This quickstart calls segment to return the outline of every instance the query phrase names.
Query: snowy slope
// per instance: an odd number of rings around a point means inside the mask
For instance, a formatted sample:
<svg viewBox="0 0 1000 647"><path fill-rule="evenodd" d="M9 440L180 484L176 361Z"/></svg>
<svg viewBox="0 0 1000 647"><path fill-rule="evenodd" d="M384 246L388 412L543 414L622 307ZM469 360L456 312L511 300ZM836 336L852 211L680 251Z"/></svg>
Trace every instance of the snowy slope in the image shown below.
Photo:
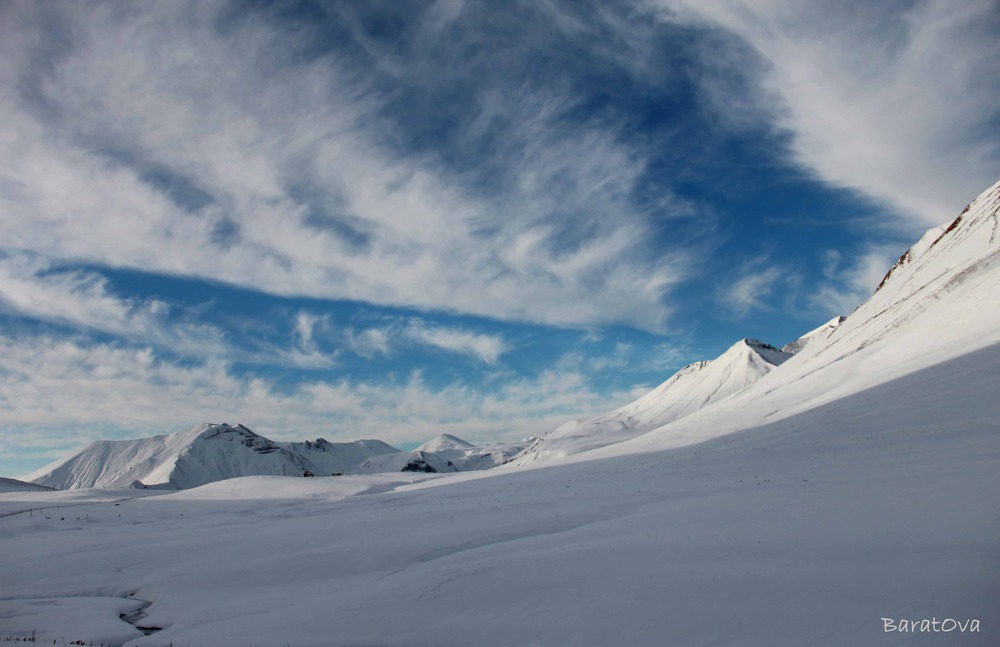
<svg viewBox="0 0 1000 647"><path fill-rule="evenodd" d="M100 487L163 487L171 489L188 488L215 481L242 476L267 475L301 476L307 471L317 475L341 473L374 456L399 452L396 448L377 440L363 440L347 443L331 443L323 439L303 442L276 443L241 425L203 423L185 431L144 439L95 442L74 455L56 462L28 476L32 482L62 489Z"/></svg>
<svg viewBox="0 0 1000 647"><path fill-rule="evenodd" d="M51 464L28 476L26 480L61 489L101 487L129 487L135 485L175 488L192 487L213 481L237 476L287 473L301 475L305 468L301 458L241 425L203 423L187 430L143 439L95 442L74 455Z"/></svg>
<svg viewBox="0 0 1000 647"><path fill-rule="evenodd" d="M1000 181L977 198L949 225L932 229L893 266L875 292L825 338L813 340L781 366L741 393L603 453L638 452L682 446L801 413L934 365L1000 343Z"/></svg>
<svg viewBox="0 0 1000 647"><path fill-rule="evenodd" d="M781 350L790 355L796 354L807 344L813 342L827 340L836 328L846 320L846 317L838 316L782 347Z"/></svg>
<svg viewBox="0 0 1000 647"><path fill-rule="evenodd" d="M415 451L429 452L443 459L460 471L471 471L489 469L507 463L520 453L529 445L528 441L484 446L478 446L450 434L443 434L418 447Z"/></svg>
<svg viewBox="0 0 1000 647"><path fill-rule="evenodd" d="M393 472L417 472L446 473L458 471L473 471L486 470L507 463L527 446L527 442L492 445L481 447L450 434L442 434L411 451L387 454L367 459L349 472L355 474L373 474Z"/></svg>
<svg viewBox="0 0 1000 647"><path fill-rule="evenodd" d="M368 459L361 463L350 471L354 474L373 474L393 472L411 472L442 473L455 472L459 469L447 459L431 452L415 450L410 452L401 452L376 456Z"/></svg>
<svg viewBox="0 0 1000 647"><path fill-rule="evenodd" d="M342 473L354 468L369 458L380 455L400 452L400 450L382 441L369 439L346 442L330 442L320 438L315 441L281 443L277 444L300 458L306 469L318 476Z"/></svg>
<svg viewBox="0 0 1000 647"><path fill-rule="evenodd" d="M15 479L0 477L0 493L24 492L41 491L50 491L55 488L48 487Z"/></svg>
<svg viewBox="0 0 1000 647"><path fill-rule="evenodd" d="M704 645L769 647L920 644L992 647L1000 643L1000 584L997 580L1000 482L996 395L1000 390L1000 345L994 345L789 418L688 448L534 469L462 473L371 495L349 496L367 477L308 479L247 478L132 501L73 507L56 515L12 516L0 521L1 640L37 635L38 644L78 640L147 647L188 644L224 647L259 645L507 646L512 645ZM978 620L976 633L885 634L882 618ZM147 637L118 618L124 607L143 610L142 626L164 627Z"/></svg>
<svg viewBox="0 0 1000 647"><path fill-rule="evenodd" d="M686 416L743 390L789 359L789 354L757 340L743 339L714 360L702 361L686 366L654 390L639 399L612 412L588 419L568 423L536 441L514 460L514 465L526 465L537 461L568 456L633 438L672 421Z"/></svg>
<svg viewBox="0 0 1000 647"><path fill-rule="evenodd" d="M469 442L450 434L441 434L420 446L414 451L421 451L437 453L453 450L461 451L475 448L475 445Z"/></svg>

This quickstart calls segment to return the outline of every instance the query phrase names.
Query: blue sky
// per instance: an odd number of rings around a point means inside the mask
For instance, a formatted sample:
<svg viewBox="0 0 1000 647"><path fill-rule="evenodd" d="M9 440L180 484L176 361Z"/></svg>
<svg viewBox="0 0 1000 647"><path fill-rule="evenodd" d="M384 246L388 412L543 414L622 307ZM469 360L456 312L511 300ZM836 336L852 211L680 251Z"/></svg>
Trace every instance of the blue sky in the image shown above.
<svg viewBox="0 0 1000 647"><path fill-rule="evenodd" d="M1000 10L994 1L847 3L641 1L615 3L538 1L527 2L307 2L3 3L0 12L0 474L22 474L92 440L168 433L202 422L240 422L273 439L377 437L407 447L446 431L480 443L524 437L625 403L691 361L714 357L746 335L781 345L862 301L897 256L926 229L950 219L1000 174Z"/></svg>

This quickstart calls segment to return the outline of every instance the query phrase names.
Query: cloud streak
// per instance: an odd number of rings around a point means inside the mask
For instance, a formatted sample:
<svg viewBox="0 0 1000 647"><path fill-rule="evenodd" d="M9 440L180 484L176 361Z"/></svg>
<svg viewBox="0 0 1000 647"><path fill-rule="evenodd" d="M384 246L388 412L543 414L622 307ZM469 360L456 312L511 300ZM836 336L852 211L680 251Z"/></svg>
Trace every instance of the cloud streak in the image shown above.
<svg viewBox="0 0 1000 647"><path fill-rule="evenodd" d="M832 185L853 189L890 207L901 217L895 225L909 237L939 223L995 181L1000 155L995 131L1000 115L1000 42L996 37L1000 16L995 1L984 0L956 3L938 0L924 2L823 4L740 1L710 3L666 0L649 3L667 20L702 27L720 28L734 35L760 57L764 65L741 66L752 71L761 89L749 96L737 93L739 85L714 86L715 110L741 106L742 124L768 124L790 135L790 149L798 163ZM725 66L747 56L745 49L731 46L718 56Z"/></svg>
<svg viewBox="0 0 1000 647"><path fill-rule="evenodd" d="M427 325L419 321L410 321L405 330L407 337L419 343L462 354L469 354L488 364L495 364L500 356L509 349L507 344L500 335L493 335L470 332L466 330Z"/></svg>
<svg viewBox="0 0 1000 647"><path fill-rule="evenodd" d="M478 332L459 327L433 324L423 319L415 317L404 320L391 320L381 325L360 330L349 328L344 331L342 336L345 347L361 357L370 358L380 355L387 356L398 350L420 347L431 348L472 357L486 364L496 364L501 356L512 349L502 335Z"/></svg>
<svg viewBox="0 0 1000 647"><path fill-rule="evenodd" d="M0 311L45 321L61 323L74 328L105 333L135 342L150 343L178 354L199 357L227 356L235 353L221 330L210 325L172 317L174 308L168 302L158 299L130 299L114 295L103 276L93 271L60 269L44 258L27 254L0 256Z"/></svg>

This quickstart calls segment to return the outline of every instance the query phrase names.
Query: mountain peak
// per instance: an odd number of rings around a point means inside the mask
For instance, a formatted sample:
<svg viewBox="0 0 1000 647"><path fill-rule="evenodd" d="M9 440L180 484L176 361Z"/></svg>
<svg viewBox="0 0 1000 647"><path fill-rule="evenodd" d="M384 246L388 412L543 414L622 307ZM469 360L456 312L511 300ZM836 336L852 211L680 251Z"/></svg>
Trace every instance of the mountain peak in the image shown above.
<svg viewBox="0 0 1000 647"><path fill-rule="evenodd" d="M1000 226L1000 180L968 204L958 216L948 223L929 229L920 240L908 249L889 270L876 289L876 294L905 269L919 259L931 256L948 257L960 247L978 246L969 244L978 239L980 249L991 247L1000 240L998 233ZM948 265L952 267L961 262L961 258L956 258ZM969 250L963 250L967 259L975 257L969 255Z"/></svg>
<svg viewBox="0 0 1000 647"><path fill-rule="evenodd" d="M709 362L706 366L715 365L717 369L724 365L729 366L730 370L737 365L742 365L748 362L753 363L762 360L768 366L776 366L781 364L790 357L790 354L760 340L749 338L744 338L732 346L718 358ZM770 369L762 366L765 372Z"/></svg>
<svg viewBox="0 0 1000 647"><path fill-rule="evenodd" d="M369 457L399 451L381 441L360 441L353 443L330 443L321 439L313 443L276 443L241 424L203 423L188 429L170 434L138 439L95 442L71 457L56 462L29 476L29 480L58 488L127 487L140 483L144 486L183 489L233 477L256 475L302 475L306 472L327 475L348 470Z"/></svg>
<svg viewBox="0 0 1000 647"><path fill-rule="evenodd" d="M533 444L518 457L518 463L523 464L550 457L559 457L601 447L634 437L700 410L741 391L787 360L791 355L757 339L745 338L734 344L716 359L689 364L641 398L612 412L563 426Z"/></svg>
<svg viewBox="0 0 1000 647"><path fill-rule="evenodd" d="M438 452L450 449L457 449L461 450L474 448L476 446L471 443L451 434L443 433L420 446L413 451L418 452Z"/></svg>

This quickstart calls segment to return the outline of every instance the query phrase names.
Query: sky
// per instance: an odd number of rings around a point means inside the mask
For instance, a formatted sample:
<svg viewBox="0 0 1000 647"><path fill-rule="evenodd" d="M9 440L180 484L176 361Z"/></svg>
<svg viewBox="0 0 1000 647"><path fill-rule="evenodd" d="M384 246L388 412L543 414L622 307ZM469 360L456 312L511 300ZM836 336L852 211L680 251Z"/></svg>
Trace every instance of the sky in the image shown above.
<svg viewBox="0 0 1000 647"><path fill-rule="evenodd" d="M1000 2L983 0L801 3L679 0L474 2L236 2L202 0L137 3L3 2L0 17L0 475L22 475L92 441L165 434L205 422L241 423L274 440L379 438L405 449L445 432L479 443L509 441L549 431L569 419L604 412L631 401L689 362L714 357L745 336L781 345L864 301L896 258L927 229L950 220L1000 174Z"/></svg>

